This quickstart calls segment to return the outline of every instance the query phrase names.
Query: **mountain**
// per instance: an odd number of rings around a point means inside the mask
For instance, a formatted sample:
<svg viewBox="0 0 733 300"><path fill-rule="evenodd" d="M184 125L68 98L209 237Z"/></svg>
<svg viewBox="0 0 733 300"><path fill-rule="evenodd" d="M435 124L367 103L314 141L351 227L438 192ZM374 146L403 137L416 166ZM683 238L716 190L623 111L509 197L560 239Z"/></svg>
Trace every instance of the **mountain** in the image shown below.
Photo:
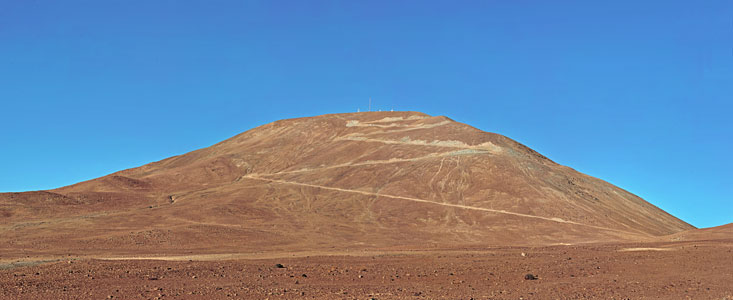
<svg viewBox="0 0 733 300"><path fill-rule="evenodd" d="M700 241L723 240L733 240L733 223L713 227L688 230L659 238L660 241Z"/></svg>
<svg viewBox="0 0 733 300"><path fill-rule="evenodd" d="M321 249L431 248L479 245L541 245L640 240L677 233L695 228L621 188L556 163L523 145L502 135L485 132L442 116L435 117L415 112L364 112L282 120L252 129L210 147L54 190L0 194L0 249L6 253L92 253L113 251L120 254L146 252L163 253L269 251L303 251Z"/></svg>

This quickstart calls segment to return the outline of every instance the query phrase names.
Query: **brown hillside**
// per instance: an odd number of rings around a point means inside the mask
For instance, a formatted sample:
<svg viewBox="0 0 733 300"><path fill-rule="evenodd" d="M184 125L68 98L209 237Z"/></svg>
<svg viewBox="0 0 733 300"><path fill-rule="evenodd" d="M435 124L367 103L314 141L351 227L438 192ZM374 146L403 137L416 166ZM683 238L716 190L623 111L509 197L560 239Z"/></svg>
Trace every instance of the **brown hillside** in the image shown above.
<svg viewBox="0 0 733 300"><path fill-rule="evenodd" d="M115 252L120 253L254 252L268 250L358 249L444 247L459 245L549 245L553 244L637 240L677 233L693 227L626 191L601 180L557 164L538 153L502 135L484 132L445 117L434 117L414 112L368 112L283 120L258 127L207 148L51 191L0 194L0 250L9 255L32 252L43 254Z"/></svg>
<svg viewBox="0 0 733 300"><path fill-rule="evenodd" d="M733 241L733 223L723 225L714 227L697 229L693 229L673 234L659 238L660 241L695 241L718 240L726 240Z"/></svg>

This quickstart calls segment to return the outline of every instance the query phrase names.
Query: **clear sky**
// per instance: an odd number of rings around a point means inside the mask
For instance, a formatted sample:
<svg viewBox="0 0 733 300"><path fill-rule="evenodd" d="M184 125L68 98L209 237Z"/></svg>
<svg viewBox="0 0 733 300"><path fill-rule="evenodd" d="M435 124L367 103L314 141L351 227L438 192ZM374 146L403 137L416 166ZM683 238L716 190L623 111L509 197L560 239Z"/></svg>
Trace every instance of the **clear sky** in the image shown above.
<svg viewBox="0 0 733 300"><path fill-rule="evenodd" d="M697 227L710 227L733 221L733 1L247 1L75 1L0 1L0 192L56 188L204 147L259 125L285 118L365 110L370 96L376 109L409 110L447 116L483 130L503 134L525 144L557 162L625 188Z"/></svg>

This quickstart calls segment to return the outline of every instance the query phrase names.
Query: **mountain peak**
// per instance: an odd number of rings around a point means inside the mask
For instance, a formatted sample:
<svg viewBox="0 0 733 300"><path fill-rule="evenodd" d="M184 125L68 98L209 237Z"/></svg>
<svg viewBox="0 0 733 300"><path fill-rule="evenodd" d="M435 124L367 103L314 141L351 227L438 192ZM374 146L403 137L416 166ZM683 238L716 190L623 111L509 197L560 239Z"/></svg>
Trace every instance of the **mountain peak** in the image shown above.
<svg viewBox="0 0 733 300"><path fill-rule="evenodd" d="M501 135L482 131L444 116L432 116L417 112L361 112L281 120L255 128L209 147L96 179L46 192L21 196L0 194L0 204L18 207L10 212L10 220L41 219L53 216L74 224L81 222L91 226L55 228L52 242L64 249L77 249L82 241L73 237L84 236L97 247L129 249L157 244L136 245L123 237L131 232L150 229L159 239L184 243L162 243L171 249L188 249L213 244L239 249L308 249L328 247L384 247L457 244L528 245L637 240L679 232L693 227L620 188L557 164L525 146ZM29 227L13 233L16 239L37 233Z"/></svg>

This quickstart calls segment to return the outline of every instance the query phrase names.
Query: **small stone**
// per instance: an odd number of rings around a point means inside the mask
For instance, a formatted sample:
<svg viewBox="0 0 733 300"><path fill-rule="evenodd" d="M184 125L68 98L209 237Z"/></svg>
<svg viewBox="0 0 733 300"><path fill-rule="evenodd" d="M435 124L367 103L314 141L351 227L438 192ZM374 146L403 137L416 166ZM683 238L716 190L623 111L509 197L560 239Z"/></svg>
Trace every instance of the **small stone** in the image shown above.
<svg viewBox="0 0 733 300"><path fill-rule="evenodd" d="M532 274L526 274L524 278L526 280L537 280L538 278L538 277Z"/></svg>

